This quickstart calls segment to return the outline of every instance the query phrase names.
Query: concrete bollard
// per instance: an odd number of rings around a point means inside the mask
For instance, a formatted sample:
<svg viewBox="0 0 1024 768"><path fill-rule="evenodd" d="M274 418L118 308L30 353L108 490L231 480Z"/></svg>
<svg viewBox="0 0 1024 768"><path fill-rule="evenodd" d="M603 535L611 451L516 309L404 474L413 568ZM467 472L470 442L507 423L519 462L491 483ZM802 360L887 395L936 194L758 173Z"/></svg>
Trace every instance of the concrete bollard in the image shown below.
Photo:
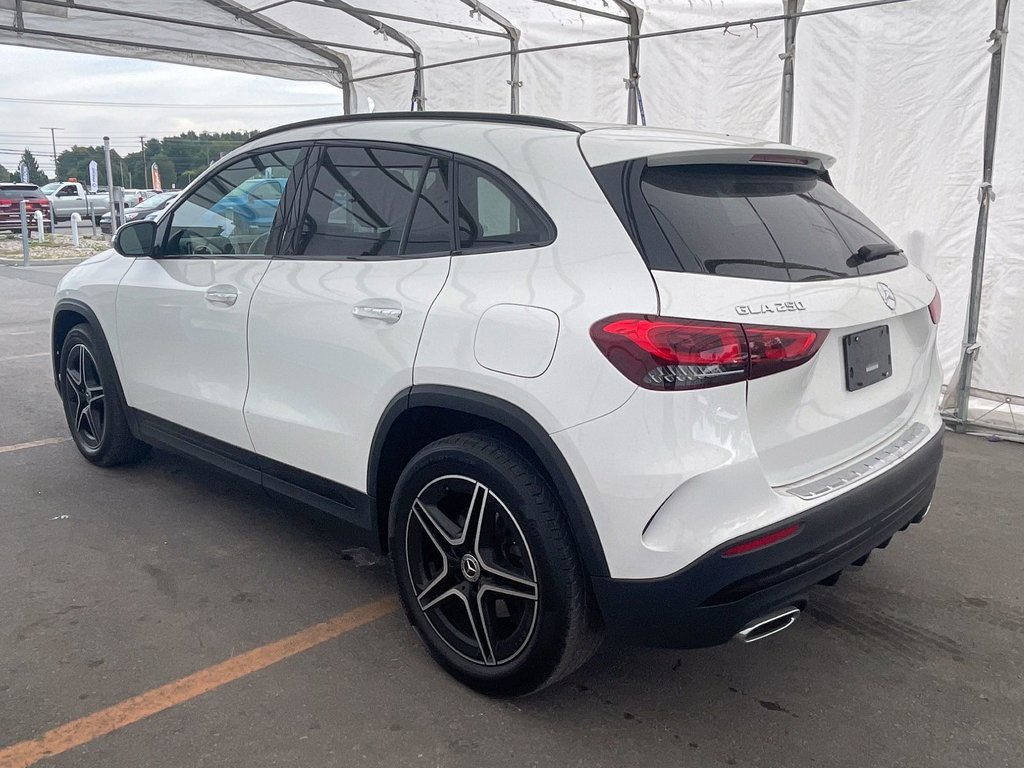
<svg viewBox="0 0 1024 768"><path fill-rule="evenodd" d="M71 223L71 230L72 244L74 247L78 247L80 243L79 238L79 224L81 221L81 217L79 213L76 212L72 214L70 219Z"/></svg>
<svg viewBox="0 0 1024 768"><path fill-rule="evenodd" d="M42 212L37 210L34 215L37 233L37 239L39 242L43 242L45 234L44 223L44 218Z"/></svg>
<svg viewBox="0 0 1024 768"><path fill-rule="evenodd" d="M28 267L30 263L30 251L29 232L28 219L25 199L19 200L19 209L23 255L23 266Z"/></svg>

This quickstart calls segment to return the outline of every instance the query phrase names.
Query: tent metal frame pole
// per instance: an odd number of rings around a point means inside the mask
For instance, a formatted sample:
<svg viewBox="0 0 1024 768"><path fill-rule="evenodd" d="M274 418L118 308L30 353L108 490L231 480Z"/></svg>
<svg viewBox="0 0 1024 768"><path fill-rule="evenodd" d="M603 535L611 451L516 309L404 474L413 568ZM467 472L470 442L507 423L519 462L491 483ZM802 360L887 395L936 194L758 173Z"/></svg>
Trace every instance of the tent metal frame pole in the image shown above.
<svg viewBox="0 0 1024 768"><path fill-rule="evenodd" d="M641 100L639 88L639 63L641 27L644 11L631 0L612 0L624 15L616 14L576 5L565 0L534 0L534 2L624 23L628 26L627 46L628 64L628 74L624 81L627 91L627 123L635 126L638 122Z"/></svg>
<svg viewBox="0 0 1024 768"><path fill-rule="evenodd" d="M519 56L518 52L521 35L520 30L501 14L478 0L460 0L463 4L469 7L471 15L475 13L497 25L504 31L502 35L509 41L510 73L510 79L506 82L510 87L510 114L519 114L520 108L520 100L519 91L522 86L519 74Z"/></svg>
<svg viewBox="0 0 1024 768"><path fill-rule="evenodd" d="M421 47L411 38L407 35L377 18L370 13L357 8L342 0L323 0L322 4L343 12L374 29L376 33L384 35L385 39L392 38L410 50L412 54L414 63L413 70L413 89L411 97L411 111L421 111L425 109L426 98L423 74L423 59ZM354 83L354 79L350 78L347 85Z"/></svg>
<svg viewBox="0 0 1024 768"><path fill-rule="evenodd" d="M785 51L778 56L783 62L783 69L780 114L779 142L786 144L792 144L794 122L796 37L799 18L798 14L802 12L805 0L783 0L784 11L787 16L784 22L784 31Z"/></svg>
<svg viewBox="0 0 1024 768"><path fill-rule="evenodd" d="M180 47L151 43L115 41L108 38L38 29L20 29L11 25L0 25L0 31L14 32L21 36L83 41L111 45L145 51L151 50L175 53L189 53L193 55L225 60L274 64L300 69L333 72L337 71L337 65L322 65L256 56L194 49L185 50ZM102 54L125 58L124 54ZM359 78L351 78L349 82L357 82Z"/></svg>
<svg viewBox="0 0 1024 768"><path fill-rule="evenodd" d="M505 33L495 30L478 28L441 21L428 19L372 9L356 8L352 10L380 19L386 19L451 30L496 37L505 37Z"/></svg>
<svg viewBox="0 0 1024 768"><path fill-rule="evenodd" d="M346 56L326 49L309 41L302 36L293 33L294 42L304 49L336 64L339 71L339 82L342 88L343 113L347 115L351 114L353 105L353 87L350 82L353 72L350 59ZM206 3L246 21L271 34L280 34L286 31L280 24L257 13L251 12L235 0L204 0Z"/></svg>
<svg viewBox="0 0 1024 768"><path fill-rule="evenodd" d="M957 431L965 431L969 418L969 404L974 364L981 345L977 342L982 302L984 267L986 251L989 211L995 196L992 184L1004 55L1008 32L1009 0L996 0L996 25L989 38L992 42L989 83L987 96L983 158L983 178L979 193L979 209L972 263L971 284L959 376L956 387L956 402L954 421Z"/></svg>
<svg viewBox="0 0 1024 768"><path fill-rule="evenodd" d="M639 8L629 0L615 0L616 5L626 14L629 31L629 39L627 43L628 53L628 76L625 82L627 93L627 124L634 125L638 124L638 114L640 103L639 78L640 78L639 63L641 26L643 17L643 10Z"/></svg>
<svg viewBox="0 0 1024 768"><path fill-rule="evenodd" d="M136 11L98 6L76 2L74 8L79 11L142 21L151 21L164 24L227 32L234 34L276 40L296 44L329 59L330 52L324 46L344 50L412 58L412 53L392 51L303 36L291 31L270 19L229 0L205 0L210 4L235 16L246 20L261 28L257 29L240 28L236 25L221 24L189 19L183 19ZM32 0L35 4L63 8L68 7L64 0ZM111 39L112 43L120 43Z"/></svg>

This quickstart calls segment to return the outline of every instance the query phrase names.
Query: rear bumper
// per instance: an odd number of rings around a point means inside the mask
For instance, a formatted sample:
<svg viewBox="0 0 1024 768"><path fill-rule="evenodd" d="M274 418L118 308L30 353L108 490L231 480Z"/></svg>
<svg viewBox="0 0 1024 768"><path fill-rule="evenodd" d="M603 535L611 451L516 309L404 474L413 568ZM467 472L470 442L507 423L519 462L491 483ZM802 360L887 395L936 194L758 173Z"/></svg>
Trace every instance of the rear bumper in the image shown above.
<svg viewBox="0 0 1024 768"><path fill-rule="evenodd" d="M942 451L942 431L900 463L866 483L769 528L743 535L744 540L799 523L797 535L761 550L728 558L721 554L737 541L727 542L675 574L655 579L593 578L593 586L609 633L628 641L660 647L702 647L724 643L752 621L776 609L806 603L810 588L870 553L874 548L886 545L893 534L921 518L931 502Z"/></svg>

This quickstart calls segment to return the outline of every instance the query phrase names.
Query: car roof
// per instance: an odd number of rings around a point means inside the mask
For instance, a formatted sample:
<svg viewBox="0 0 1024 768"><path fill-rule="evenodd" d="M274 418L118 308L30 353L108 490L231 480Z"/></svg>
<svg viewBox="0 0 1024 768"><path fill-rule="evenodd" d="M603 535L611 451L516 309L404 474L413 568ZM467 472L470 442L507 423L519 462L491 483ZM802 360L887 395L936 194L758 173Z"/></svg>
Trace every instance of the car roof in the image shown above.
<svg viewBox="0 0 1024 768"><path fill-rule="evenodd" d="M257 143L266 145L266 138L290 132L289 139L296 139L303 128L319 128L318 137L323 138L324 130L334 125L351 129L354 125L380 123L408 123L411 130L431 122L432 137L438 138L437 130L447 124L465 131L467 126L480 125L481 132L498 124L514 128L576 133L587 160L594 166L635 158L697 153L708 155L708 162L721 162L728 158L739 158L744 152L808 156L816 167L829 168L835 159L826 154L750 137L697 131L673 127L655 127L589 122L570 122L541 116L462 111L424 111L372 113L324 117L282 125L254 135L246 144ZM346 130L346 138L352 138L351 130ZM725 151L721 155L713 150Z"/></svg>
<svg viewBox="0 0 1024 768"><path fill-rule="evenodd" d="M22 183L0 183L0 188L12 190L39 190L39 186L34 184Z"/></svg>

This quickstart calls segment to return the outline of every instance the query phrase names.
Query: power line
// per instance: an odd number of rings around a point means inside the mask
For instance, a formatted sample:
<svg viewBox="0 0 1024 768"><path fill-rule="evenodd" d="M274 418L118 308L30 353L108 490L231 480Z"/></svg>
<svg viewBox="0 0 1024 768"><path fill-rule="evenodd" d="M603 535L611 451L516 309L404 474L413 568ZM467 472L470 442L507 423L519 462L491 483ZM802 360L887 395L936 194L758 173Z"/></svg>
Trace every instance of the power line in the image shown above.
<svg viewBox="0 0 1024 768"><path fill-rule="evenodd" d="M132 108L145 107L149 108L230 109L242 108L247 109L295 109L313 107L332 107L337 108L342 105L338 102L318 102L287 104L209 104L122 102L22 98L18 97L0 97L0 101L18 103L46 104L68 106L124 107Z"/></svg>

